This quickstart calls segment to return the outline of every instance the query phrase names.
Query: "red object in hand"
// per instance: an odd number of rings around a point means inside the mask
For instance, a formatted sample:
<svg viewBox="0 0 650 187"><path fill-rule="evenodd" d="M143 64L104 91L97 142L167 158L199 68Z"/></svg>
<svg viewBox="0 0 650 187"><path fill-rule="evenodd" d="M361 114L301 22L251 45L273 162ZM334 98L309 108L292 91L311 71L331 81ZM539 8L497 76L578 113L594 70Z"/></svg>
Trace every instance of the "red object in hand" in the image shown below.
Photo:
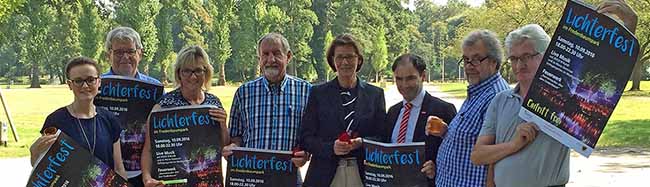
<svg viewBox="0 0 650 187"><path fill-rule="evenodd" d="M338 140L344 142L351 143L351 140L352 138L349 133L345 132L344 132L340 134L338 138Z"/></svg>
<svg viewBox="0 0 650 187"><path fill-rule="evenodd" d="M297 146L293 148L292 151L292 156L295 157L299 157L295 155L297 154L297 153L301 151L303 151L300 146Z"/></svg>

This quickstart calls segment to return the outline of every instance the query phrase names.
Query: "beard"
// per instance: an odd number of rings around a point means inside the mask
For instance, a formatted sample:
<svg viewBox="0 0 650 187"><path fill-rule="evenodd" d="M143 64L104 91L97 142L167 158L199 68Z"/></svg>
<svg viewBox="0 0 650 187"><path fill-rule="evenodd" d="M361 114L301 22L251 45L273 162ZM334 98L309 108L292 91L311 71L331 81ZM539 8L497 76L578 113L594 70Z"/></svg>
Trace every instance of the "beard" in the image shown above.
<svg viewBox="0 0 650 187"><path fill-rule="evenodd" d="M280 73L280 71L278 67L272 67L268 66L263 68L263 72L265 77L277 77Z"/></svg>

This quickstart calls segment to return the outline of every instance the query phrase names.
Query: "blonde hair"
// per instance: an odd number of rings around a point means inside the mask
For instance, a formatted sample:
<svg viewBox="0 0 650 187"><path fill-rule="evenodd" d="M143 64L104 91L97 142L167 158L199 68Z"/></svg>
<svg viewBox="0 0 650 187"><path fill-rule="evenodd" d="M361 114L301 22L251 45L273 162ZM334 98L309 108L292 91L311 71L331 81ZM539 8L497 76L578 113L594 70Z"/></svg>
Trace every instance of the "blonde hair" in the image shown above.
<svg viewBox="0 0 650 187"><path fill-rule="evenodd" d="M175 82L176 87L180 87L180 71L182 67L190 65L198 65L203 67L205 71L204 76L205 80L203 84L203 89L207 91L210 87L213 73L213 68L210 63L209 57L203 48L197 45L189 46L184 48L179 51L176 61L174 65L175 78ZM202 61L197 61L198 57L204 60Z"/></svg>

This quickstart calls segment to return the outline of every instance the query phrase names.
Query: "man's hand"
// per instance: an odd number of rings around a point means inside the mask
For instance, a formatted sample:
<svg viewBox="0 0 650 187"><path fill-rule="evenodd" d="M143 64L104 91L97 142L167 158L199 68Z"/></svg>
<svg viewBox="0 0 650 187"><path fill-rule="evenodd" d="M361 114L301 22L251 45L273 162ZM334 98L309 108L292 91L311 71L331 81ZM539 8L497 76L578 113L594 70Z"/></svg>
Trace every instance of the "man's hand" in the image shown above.
<svg viewBox="0 0 650 187"><path fill-rule="evenodd" d="M297 167L301 167L305 165L308 160L309 162L311 154L308 153L304 151L298 151L297 153L296 151L291 159L291 160Z"/></svg>
<svg viewBox="0 0 650 187"><path fill-rule="evenodd" d="M228 145L224 147L223 146L222 153L223 157L226 158L231 155L232 155L233 152L232 151L233 148L238 147L235 143L232 143Z"/></svg>
<svg viewBox="0 0 650 187"><path fill-rule="evenodd" d="M517 152L518 151L530 143L533 142L536 137L538 129L538 128L534 123L530 122L526 122L526 123L519 124L516 129L515 135L511 142L513 146L513 152Z"/></svg>
<svg viewBox="0 0 650 187"><path fill-rule="evenodd" d="M425 174L428 177L426 178L433 179L435 176L435 163L431 160L427 160L423 165L423 169L422 167L421 172Z"/></svg>
<svg viewBox="0 0 650 187"><path fill-rule="evenodd" d="M638 17L635 11L623 0L603 0L599 5L597 9L598 12L604 14L614 15L622 20L624 24L633 34L635 32L637 23L638 21Z"/></svg>

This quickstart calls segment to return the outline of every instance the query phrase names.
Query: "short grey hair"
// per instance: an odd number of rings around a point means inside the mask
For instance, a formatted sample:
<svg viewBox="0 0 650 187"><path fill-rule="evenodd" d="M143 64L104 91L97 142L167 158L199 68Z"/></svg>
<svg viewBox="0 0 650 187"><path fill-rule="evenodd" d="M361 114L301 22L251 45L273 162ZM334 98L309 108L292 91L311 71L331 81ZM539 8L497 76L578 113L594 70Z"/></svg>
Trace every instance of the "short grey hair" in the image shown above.
<svg viewBox="0 0 650 187"><path fill-rule="evenodd" d="M549 45L551 38L544 30L540 25L534 24L528 24L510 32L507 36L505 40L505 44L506 52L507 56L510 56L510 51L513 45L517 44L526 40L530 40L534 46L535 51L543 54L546 50Z"/></svg>
<svg viewBox="0 0 650 187"><path fill-rule="evenodd" d="M281 48L283 54L286 54L291 51L289 43L287 39L282 35L278 33L272 32L273 33L269 33L261 37L258 41L257 46L257 51L259 55L261 43L266 40L273 40L278 41L281 43L282 47L282 50Z"/></svg>
<svg viewBox="0 0 650 187"><path fill-rule="evenodd" d="M478 41L482 41L486 48L488 52L487 56L497 62L497 66L496 69L498 70L503 59L503 54L500 41L499 40L494 32L484 29L480 30L477 30L470 33L464 38L462 44L462 48L475 45Z"/></svg>
<svg viewBox="0 0 650 187"><path fill-rule="evenodd" d="M129 27L125 27L121 26L112 30L107 34L105 42L105 49L106 51L110 51L112 44L113 41L121 41L121 42L125 41L132 42L136 45L136 49L142 49L143 47L139 33L137 32L133 29Z"/></svg>

